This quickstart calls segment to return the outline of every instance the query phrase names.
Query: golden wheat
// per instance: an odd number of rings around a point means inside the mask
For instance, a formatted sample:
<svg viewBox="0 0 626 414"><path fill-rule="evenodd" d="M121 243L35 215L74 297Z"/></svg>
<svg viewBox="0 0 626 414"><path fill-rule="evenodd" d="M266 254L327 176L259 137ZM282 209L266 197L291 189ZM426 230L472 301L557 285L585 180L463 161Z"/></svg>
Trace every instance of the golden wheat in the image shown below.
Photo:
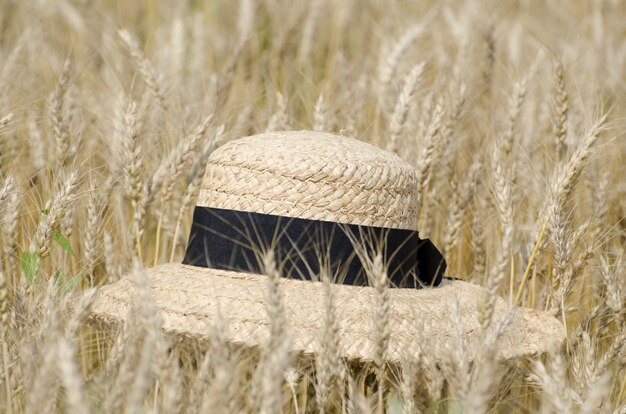
<svg viewBox="0 0 626 414"><path fill-rule="evenodd" d="M626 4L612 0L556 2L482 1L309 1L255 0L106 2L6 2L1 7L0 72L0 412L267 412L390 412L532 412L626 413L626 228L625 143L626 43L623 32ZM482 332L477 343L465 343L457 331L446 350L423 349L396 365L384 363L391 322L387 275L379 257L368 264L374 295L377 362L371 366L342 359L332 276L324 273L324 327L319 339L322 353L315 357L290 354L289 326L285 325L277 262L264 255L271 337L260 349L247 349L227 341L229 309L221 309L205 344L163 334L143 267L181 259L191 223L191 213L209 155L220 143L250 134L293 128L346 134L394 151L418 171L419 231L445 250L450 275L484 285L489 293L479 309ZM565 325L568 338L560 353L500 364L494 358L502 335L510 326L517 305L553 312ZM109 327L86 323L95 289L126 274L132 274L138 291L127 324ZM506 299L512 308L502 320L492 316L496 294ZM410 330L418 337L423 334L424 315L416 315ZM449 303L449 324L460 320L458 303Z"/></svg>

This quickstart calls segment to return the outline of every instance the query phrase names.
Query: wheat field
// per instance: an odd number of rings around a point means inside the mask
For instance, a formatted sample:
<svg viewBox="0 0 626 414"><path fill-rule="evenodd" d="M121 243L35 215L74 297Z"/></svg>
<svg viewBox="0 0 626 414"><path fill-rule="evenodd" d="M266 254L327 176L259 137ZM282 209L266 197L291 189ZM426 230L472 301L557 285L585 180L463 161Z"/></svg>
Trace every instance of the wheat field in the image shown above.
<svg viewBox="0 0 626 414"><path fill-rule="evenodd" d="M162 412L219 413L253 412L440 413L626 413L626 182L625 177L626 3L618 0L571 1L509 0L377 1L187 0L175 1L3 0L0 11L0 412L12 413ZM224 340L222 320L215 322L208 345L163 335L148 295L136 300L129 323L116 330L88 323L89 308L98 287L115 281L128 272L183 258L196 196L208 155L223 142L260 132L292 129L326 131L357 138L394 152L417 169L420 196L419 231L443 249L451 275L486 287L512 305L548 311L563 322L568 336L561 353L496 365L483 347L440 350L441 360L425 350L419 364L373 367L346 362L336 355L322 355L314 361L279 353L236 348Z"/></svg>

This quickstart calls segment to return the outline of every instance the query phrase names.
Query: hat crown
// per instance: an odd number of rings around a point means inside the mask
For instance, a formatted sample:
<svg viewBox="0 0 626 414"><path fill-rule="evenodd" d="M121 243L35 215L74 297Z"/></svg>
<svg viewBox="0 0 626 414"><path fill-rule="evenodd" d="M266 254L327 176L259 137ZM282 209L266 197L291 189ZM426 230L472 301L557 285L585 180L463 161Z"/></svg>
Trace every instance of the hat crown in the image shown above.
<svg viewBox="0 0 626 414"><path fill-rule="evenodd" d="M265 133L231 141L214 151L210 156L198 199L197 205L218 208L370 226L417 230L417 193L415 172L411 166L393 154L361 141L328 133L305 131L289 131Z"/></svg>

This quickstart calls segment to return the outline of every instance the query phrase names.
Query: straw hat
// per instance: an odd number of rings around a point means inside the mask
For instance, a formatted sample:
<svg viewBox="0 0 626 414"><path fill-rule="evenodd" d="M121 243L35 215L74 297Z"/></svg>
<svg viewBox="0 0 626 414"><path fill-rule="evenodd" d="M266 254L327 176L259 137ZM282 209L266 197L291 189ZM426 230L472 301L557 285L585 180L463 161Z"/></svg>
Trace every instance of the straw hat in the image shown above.
<svg viewBox="0 0 626 414"><path fill-rule="evenodd" d="M210 156L198 199L192 232L185 261L189 263L190 251L203 225L197 223L199 210L234 212L239 219L247 212L256 217L281 217L286 224L290 218L308 223L340 223L360 228L386 228L392 235L401 232L417 233L416 179L414 170L397 156L360 141L327 133L301 131L265 133L232 141L219 148ZM219 314L227 321L227 339L233 343L251 347L264 344L269 336L269 323L266 311L268 277L249 269L235 271L207 259L202 265L175 263L164 264L146 270L155 308L167 333L202 339L206 339L210 327ZM458 280L446 280L437 287L388 289L390 339L386 356L391 361L398 361L420 348L435 353L447 346L459 331L466 344L475 340L481 331L477 319L479 304L486 299L484 288ZM376 290L369 286L337 283L332 285L341 354L348 359L373 361L375 353ZM279 283L292 350L313 355L319 350L324 324L326 287L311 274L308 279L281 277ZM499 343L497 357L503 360L549 352L559 347L564 339L563 327L555 318L535 310L520 308ZM136 284L131 274L115 283L101 288L92 308L92 318L100 322L119 324L128 316ZM508 306L499 297L495 303L494 326L507 315ZM221 239L206 250L209 256L228 241ZM415 328L419 320L422 333L418 344ZM458 310L458 314L450 315L452 303ZM291 271L302 269L293 264Z"/></svg>

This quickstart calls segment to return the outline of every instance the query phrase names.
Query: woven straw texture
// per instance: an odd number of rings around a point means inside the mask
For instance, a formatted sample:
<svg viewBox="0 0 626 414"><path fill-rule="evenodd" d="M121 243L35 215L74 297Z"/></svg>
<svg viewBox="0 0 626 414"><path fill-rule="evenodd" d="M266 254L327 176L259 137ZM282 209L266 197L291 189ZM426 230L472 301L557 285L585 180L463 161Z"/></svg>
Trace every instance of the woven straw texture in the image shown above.
<svg viewBox="0 0 626 414"><path fill-rule="evenodd" d="M262 134L233 141L216 150L210 157L197 205L365 225L416 230L416 183L414 170L396 156L357 140L324 133L301 131ZM170 263L146 270L153 300L166 332L196 338L205 338L219 311L228 322L228 337L231 342L248 346L259 346L267 340L269 332L266 312L267 280L265 276L217 270ZM458 331L469 347L480 332L477 316L479 304L485 300L485 289L460 281L455 281L434 289L389 289L389 324L391 335L387 356L391 362L415 355L418 348L436 351L450 345ZM347 359L373 360L375 351L376 295L372 287L333 285L341 351ZM313 353L319 350L323 329L325 294L323 284L317 282L281 279L280 286L283 295L286 318L294 352ZM550 315L527 309L520 309L498 346L498 357L503 360L547 352L559 347L565 337L562 325ZM134 294L133 276L129 275L117 282L101 289L92 309L94 320L117 324L127 317ZM506 315L507 308L502 300L497 299L493 326ZM420 344L416 339L418 321L424 321ZM451 305L458 303L458 315L450 316Z"/></svg>
<svg viewBox="0 0 626 414"><path fill-rule="evenodd" d="M247 211L285 216L372 226L417 230L417 204L415 171L394 154L383 151L372 145L349 138L321 132L300 131L296 132L272 132L244 138L229 142L214 152L210 158L196 205L218 208Z"/></svg>
<svg viewBox="0 0 626 414"><path fill-rule="evenodd" d="M149 283L152 290L152 299L162 321L164 330L168 333L201 339L205 339L219 312L227 322L227 337L232 343L256 346L265 343L269 336L269 321L266 315L267 280L265 276L240 273L175 264L164 264L148 270ZM438 355L454 342L457 329L461 331L464 342L470 349L480 330L476 317L478 304L485 299L483 288L461 281L455 281L443 287L432 289L389 289L390 311L389 315L390 337L387 360L394 362L416 355L420 348ZM370 361L375 358L375 342L376 294L373 288L342 285L333 285L341 353L348 359ZM321 282L281 279L280 284L287 323L294 351L311 355L319 350L324 326L324 288ZM550 316L528 309L518 309L515 319L499 342L498 358L504 360L533 355L555 350L562 342L564 334L561 324ZM135 283L130 276L114 284L103 288L92 309L93 317L106 323L117 323L127 317L134 294ZM508 311L503 301L498 299L495 314L495 327ZM451 304L458 303L458 315L451 317ZM418 329L423 329L422 342L416 341ZM418 320L423 321L423 328L418 328ZM460 326L454 326L452 321L460 322Z"/></svg>

